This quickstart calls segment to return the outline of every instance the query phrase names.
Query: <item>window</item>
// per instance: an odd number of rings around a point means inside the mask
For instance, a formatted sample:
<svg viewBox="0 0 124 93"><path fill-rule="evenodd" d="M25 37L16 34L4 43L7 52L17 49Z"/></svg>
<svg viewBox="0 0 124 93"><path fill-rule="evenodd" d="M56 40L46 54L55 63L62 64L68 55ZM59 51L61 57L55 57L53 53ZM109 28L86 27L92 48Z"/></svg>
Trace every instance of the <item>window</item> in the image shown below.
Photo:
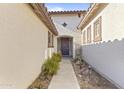
<svg viewBox="0 0 124 93"><path fill-rule="evenodd" d="M91 27L90 25L87 29L87 42L90 43L91 43Z"/></svg>
<svg viewBox="0 0 124 93"><path fill-rule="evenodd" d="M67 23L64 22L62 25L65 27L67 26Z"/></svg>
<svg viewBox="0 0 124 93"><path fill-rule="evenodd" d="M54 35L52 33L52 48L54 45Z"/></svg>
<svg viewBox="0 0 124 93"><path fill-rule="evenodd" d="M50 38L50 34L51 34L48 30L48 48L50 46L50 42L51 42Z"/></svg>
<svg viewBox="0 0 124 93"><path fill-rule="evenodd" d="M81 14L79 12L78 15L79 19L81 16Z"/></svg>
<svg viewBox="0 0 124 93"><path fill-rule="evenodd" d="M102 34L101 36L102 32L101 23L101 18L102 20L101 15L94 23L94 42L101 41L102 39Z"/></svg>
<svg viewBox="0 0 124 93"><path fill-rule="evenodd" d="M54 43L54 35L48 31L48 47L53 47Z"/></svg>
<svg viewBox="0 0 124 93"><path fill-rule="evenodd" d="M87 43L86 42L86 37L85 33L86 31L84 29L83 36L83 44Z"/></svg>

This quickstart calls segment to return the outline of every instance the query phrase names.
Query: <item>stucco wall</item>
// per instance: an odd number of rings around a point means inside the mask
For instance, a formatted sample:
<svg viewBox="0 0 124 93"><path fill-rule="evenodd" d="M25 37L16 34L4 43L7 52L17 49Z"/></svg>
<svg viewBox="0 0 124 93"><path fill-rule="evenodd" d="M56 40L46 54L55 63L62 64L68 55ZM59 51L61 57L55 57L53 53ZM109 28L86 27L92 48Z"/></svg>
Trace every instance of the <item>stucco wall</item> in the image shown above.
<svg viewBox="0 0 124 93"><path fill-rule="evenodd" d="M38 75L40 73L42 64L43 64L44 60L50 54L46 53L48 52L48 30L47 28L32 11L26 4L0 4L0 9L1 13L0 18L0 88L27 88L34 80Z"/></svg>
<svg viewBox="0 0 124 93"><path fill-rule="evenodd" d="M73 31L73 32L66 28L65 28L61 25L57 23L55 23L55 25L58 31L59 35L56 37L62 37L66 36L74 38L73 39L73 57L77 56L76 55L76 52L79 48L80 47L81 39L80 40L81 36L80 32L77 32ZM57 43L56 42L56 44L57 44Z"/></svg>
<svg viewBox="0 0 124 93"><path fill-rule="evenodd" d="M77 27L80 21L83 16L83 13L80 18L79 16L78 18L78 14L60 14L58 15L52 15L52 20L53 18L54 22L60 24L61 26L64 22L68 24L67 25L65 28L69 29L71 31L76 31L77 29Z"/></svg>
<svg viewBox="0 0 124 93"><path fill-rule="evenodd" d="M99 72L104 76L107 78L119 87L122 88L124 88L124 75L123 73L124 69L123 64L124 66L124 51L123 53L124 47L124 40L122 40L124 36L124 24L123 20L124 14L124 5L122 4L109 4L108 6L104 8L104 9L101 13L97 15L97 17L92 20L92 22L86 26L83 30L84 30L90 25L92 25L92 43L90 44L82 45L82 58L91 65ZM100 42L94 43L93 40L93 22L100 16L102 16L102 41ZM83 37L82 38L83 40Z"/></svg>
<svg viewBox="0 0 124 93"><path fill-rule="evenodd" d="M83 14L81 14L81 17L78 17L78 14L59 14L57 15L56 13L55 15L51 15L52 18L57 29L59 34L58 37L66 36L74 38L73 39L73 47L72 45L73 49L73 54L72 54L74 59L75 55L76 57L77 52L79 52L80 51L81 35L79 31L75 31L77 30L77 27L79 23L83 16ZM64 27L62 25L64 22L68 24L66 25L68 26ZM55 45L57 46L57 42Z"/></svg>

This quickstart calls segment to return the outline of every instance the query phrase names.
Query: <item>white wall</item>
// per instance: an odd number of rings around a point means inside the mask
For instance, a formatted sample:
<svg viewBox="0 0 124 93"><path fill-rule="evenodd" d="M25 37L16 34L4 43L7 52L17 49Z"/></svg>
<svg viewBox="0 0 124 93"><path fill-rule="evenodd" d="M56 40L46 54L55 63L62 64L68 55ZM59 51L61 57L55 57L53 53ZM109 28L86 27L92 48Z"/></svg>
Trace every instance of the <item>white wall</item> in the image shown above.
<svg viewBox="0 0 124 93"><path fill-rule="evenodd" d="M1 13L0 18L0 88L27 88L36 78L41 71L41 67L45 59L49 55L47 54L48 48L48 30L47 28L32 11L26 4L0 4L0 9Z"/></svg>
<svg viewBox="0 0 124 93"><path fill-rule="evenodd" d="M76 31L77 29L77 27L80 21L83 16L83 13L80 18L79 16L78 18L78 14L59 14L57 15L52 15L52 20L53 18L54 22L60 24L61 26L64 22L68 24L67 25L65 28L69 29L71 31Z"/></svg>
<svg viewBox="0 0 124 93"><path fill-rule="evenodd" d="M104 76L110 80L119 87L124 88L124 73L123 75L124 67L124 51L123 53L124 47L124 40L122 40L124 37L124 23L123 19L124 15L124 5L122 4L109 4L97 17L93 19L91 23L86 26L83 30L84 30L90 25L92 25L92 43L90 44L82 45L82 58L91 65L99 72L104 75ZM100 16L102 16L102 41L97 43L94 43L93 40L93 22Z"/></svg>
<svg viewBox="0 0 124 93"><path fill-rule="evenodd" d="M56 26L57 30L59 34L58 37L65 36L73 37L73 59L75 57L77 52L75 51L78 51L80 47L81 39L80 40L81 36L80 32L76 31L77 29L77 27L83 16L83 13L80 18L79 16L78 18L78 14L57 14L59 15L55 14L57 15L51 15L52 18L54 23ZM67 23L67 27L63 27L62 25L64 22ZM56 44L57 46L57 43Z"/></svg>
<svg viewBox="0 0 124 93"><path fill-rule="evenodd" d="M81 36L80 32L74 32L76 31L73 32L66 28L65 28L61 25L57 23L54 23L57 29L59 35L56 37L66 36L73 37L73 57L75 57L76 53L75 53L78 48L80 47L81 39L80 40Z"/></svg>

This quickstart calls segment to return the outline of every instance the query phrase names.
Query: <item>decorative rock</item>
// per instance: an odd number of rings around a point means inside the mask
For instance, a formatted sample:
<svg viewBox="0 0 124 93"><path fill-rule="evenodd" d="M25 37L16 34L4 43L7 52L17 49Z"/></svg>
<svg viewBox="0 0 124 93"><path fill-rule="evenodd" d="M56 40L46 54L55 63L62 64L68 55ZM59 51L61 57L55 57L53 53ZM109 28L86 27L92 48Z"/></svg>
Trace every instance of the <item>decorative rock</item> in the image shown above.
<svg viewBox="0 0 124 93"><path fill-rule="evenodd" d="M76 65L80 65L81 64L79 60L78 62L77 60Z"/></svg>
<svg viewBox="0 0 124 93"><path fill-rule="evenodd" d="M81 74L78 75L81 79L82 75Z"/></svg>

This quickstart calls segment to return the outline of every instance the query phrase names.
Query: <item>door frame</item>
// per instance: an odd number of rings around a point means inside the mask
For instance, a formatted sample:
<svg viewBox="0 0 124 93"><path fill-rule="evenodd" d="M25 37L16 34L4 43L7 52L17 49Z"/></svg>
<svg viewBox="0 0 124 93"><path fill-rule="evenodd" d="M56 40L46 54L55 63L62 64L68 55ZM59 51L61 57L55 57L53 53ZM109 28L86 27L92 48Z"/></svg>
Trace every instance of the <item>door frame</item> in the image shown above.
<svg viewBox="0 0 124 93"><path fill-rule="evenodd" d="M70 53L70 42L68 37L63 37L65 38L61 38L61 44L60 48L61 46L61 52L63 57L64 56L69 56L70 55L69 51ZM68 41L64 41L68 43L67 44L68 50L66 51L64 51L68 53L67 54L65 53L65 55L63 54L63 50L62 49L64 49L62 44L65 42L63 41L66 40Z"/></svg>
<svg viewBox="0 0 124 93"><path fill-rule="evenodd" d="M69 55L63 55L63 57L73 57L73 37L69 36L61 36L57 37L57 51L61 53L61 38L69 38Z"/></svg>

